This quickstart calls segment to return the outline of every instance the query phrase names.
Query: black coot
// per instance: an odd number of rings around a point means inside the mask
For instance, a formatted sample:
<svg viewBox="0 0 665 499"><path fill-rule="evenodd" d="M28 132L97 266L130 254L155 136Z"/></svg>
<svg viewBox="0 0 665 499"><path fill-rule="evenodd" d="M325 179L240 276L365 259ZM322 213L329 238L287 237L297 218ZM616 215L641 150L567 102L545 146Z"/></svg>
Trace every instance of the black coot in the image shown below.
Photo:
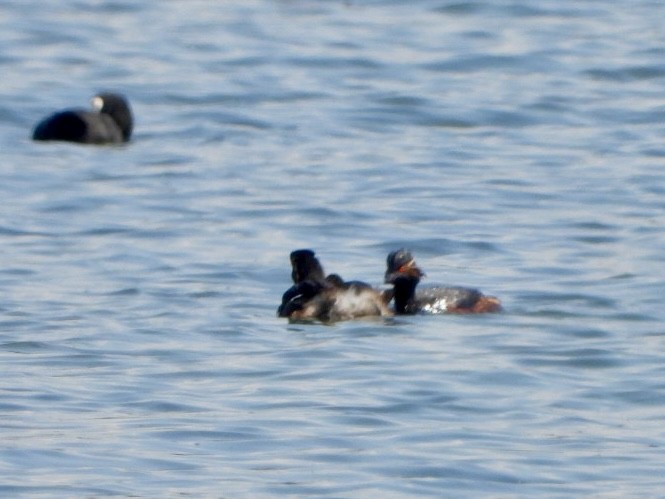
<svg viewBox="0 0 665 499"><path fill-rule="evenodd" d="M88 144L116 144L126 142L130 139L133 127L133 120L132 113L127 100L122 95L111 93L101 93L92 99L93 110L74 109L61 111L53 114L41 121L35 128L33 134L33 140L44 141L65 141Z"/></svg>

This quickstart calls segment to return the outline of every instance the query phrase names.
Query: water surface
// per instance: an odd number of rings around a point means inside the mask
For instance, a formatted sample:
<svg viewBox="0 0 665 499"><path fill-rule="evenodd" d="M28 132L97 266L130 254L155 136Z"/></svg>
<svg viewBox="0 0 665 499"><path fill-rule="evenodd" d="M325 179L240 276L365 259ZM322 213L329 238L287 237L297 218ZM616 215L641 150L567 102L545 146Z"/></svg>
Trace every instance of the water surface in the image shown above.
<svg viewBox="0 0 665 499"><path fill-rule="evenodd" d="M0 492L7 496L270 497L278 496L381 497L433 496L438 497L653 497L662 494L664 386L663 351L665 132L663 3L654 1L564 2L355 1L143 2L142 1L7 1L0 15L3 79L0 90L1 199L0 358L4 366L1 403ZM421 316L320 325L290 324L274 315L289 278L288 252L301 246L315 249L328 271L381 285L386 254L402 245L411 249L432 282L473 286L503 298L505 313L488 316ZM43 115L67 106L87 106L87 99L102 88L120 90L130 97L137 119L135 139L123 148L31 143L30 130Z"/></svg>

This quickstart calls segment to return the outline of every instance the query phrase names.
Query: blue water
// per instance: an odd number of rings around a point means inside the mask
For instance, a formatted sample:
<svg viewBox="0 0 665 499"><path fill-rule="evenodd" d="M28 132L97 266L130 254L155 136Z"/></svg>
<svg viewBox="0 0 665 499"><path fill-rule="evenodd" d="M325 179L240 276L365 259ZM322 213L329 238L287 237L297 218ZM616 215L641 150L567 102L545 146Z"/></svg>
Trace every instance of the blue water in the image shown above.
<svg viewBox="0 0 665 499"><path fill-rule="evenodd" d="M0 148L1 152L0 271L0 495L54 497L515 497L657 497L665 491L665 270L665 3L656 0L351 1L254 0L239 2L104 0L7 0L0 9ZM503 299L505 313L486 316L420 316L319 325L290 324L274 315L282 293L290 284L289 251L302 247L314 248L328 271L381 286L387 252L410 247L431 283L473 286ZM127 147L95 147L30 141L31 128L44 115L67 106L85 106L94 93L108 88L128 95L137 118L135 138Z"/></svg>

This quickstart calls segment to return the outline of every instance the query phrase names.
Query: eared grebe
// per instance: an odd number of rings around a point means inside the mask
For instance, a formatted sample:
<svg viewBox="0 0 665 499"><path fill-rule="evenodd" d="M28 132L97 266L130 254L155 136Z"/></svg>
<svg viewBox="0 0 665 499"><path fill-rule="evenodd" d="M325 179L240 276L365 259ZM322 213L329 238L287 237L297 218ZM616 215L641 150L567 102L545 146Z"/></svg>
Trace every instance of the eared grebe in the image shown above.
<svg viewBox="0 0 665 499"><path fill-rule="evenodd" d="M133 117L127 100L119 94L107 93L101 93L92 99L93 111L77 109L66 110L55 113L44 119L35 127L32 139L39 141L65 141L89 144L107 144L127 142L130 138L133 127Z"/></svg>
<svg viewBox="0 0 665 499"><path fill-rule="evenodd" d="M294 284L297 284L307 280L322 281L325 279L325 273L322 266L316 257L314 251L307 249L301 249L290 252L290 260L292 268L291 276Z"/></svg>
<svg viewBox="0 0 665 499"><path fill-rule="evenodd" d="M313 252L307 249L293 251L290 255L292 267L292 277L294 285L283 294L282 302L278 309L278 316L294 319L314 319L326 322L332 322L368 316L388 316L392 314L386 303L382 294L367 284L359 281L344 281L338 274L331 274L326 277L323 268Z"/></svg>
<svg viewBox="0 0 665 499"><path fill-rule="evenodd" d="M425 274L417 265L410 252L404 249L400 249L389 254L387 258L387 269L385 275L385 282L393 285L392 292L396 314L414 314L418 312L443 313L476 313L497 312L501 310L500 301L495 297L483 295L479 290L461 287L434 287L415 290L419 282Z"/></svg>

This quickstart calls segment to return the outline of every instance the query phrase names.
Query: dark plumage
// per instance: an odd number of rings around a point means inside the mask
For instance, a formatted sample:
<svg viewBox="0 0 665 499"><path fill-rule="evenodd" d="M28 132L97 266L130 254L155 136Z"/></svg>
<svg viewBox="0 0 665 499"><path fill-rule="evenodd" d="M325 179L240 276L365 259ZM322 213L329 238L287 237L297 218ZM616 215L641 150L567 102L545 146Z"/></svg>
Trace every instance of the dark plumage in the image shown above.
<svg viewBox="0 0 665 499"><path fill-rule="evenodd" d="M381 316L392 315L380 293L367 284L359 281L344 281L338 274L331 274L326 277L321 265L313 251L305 249L293 251L290 256L294 285L283 294L282 302L278 309L278 316L294 319L314 319L326 322L346 320L367 316Z"/></svg>
<svg viewBox="0 0 665 499"><path fill-rule="evenodd" d="M294 285L307 280L323 281L325 278L325 274L323 268L312 250L306 249L302 249L298 250L294 250L290 255L290 260L292 267L292 271L291 275Z"/></svg>
<svg viewBox="0 0 665 499"><path fill-rule="evenodd" d="M133 119L131 110L127 101L122 95L110 93L101 93L92 99L93 110L74 109L61 111L53 114L41 121L34 129L32 139L38 141L65 141L88 144L116 144L126 142L130 139L133 128Z"/></svg>
<svg viewBox="0 0 665 499"><path fill-rule="evenodd" d="M502 309L498 298L483 295L479 290L462 287L436 287L420 289L415 289L422 278L425 274L417 265L410 252L404 249L400 249L389 254L387 258L387 269L385 275L385 282L393 285L392 293L394 300L395 314L414 314L422 311L436 313L446 312L451 313L475 313L496 312Z"/></svg>

